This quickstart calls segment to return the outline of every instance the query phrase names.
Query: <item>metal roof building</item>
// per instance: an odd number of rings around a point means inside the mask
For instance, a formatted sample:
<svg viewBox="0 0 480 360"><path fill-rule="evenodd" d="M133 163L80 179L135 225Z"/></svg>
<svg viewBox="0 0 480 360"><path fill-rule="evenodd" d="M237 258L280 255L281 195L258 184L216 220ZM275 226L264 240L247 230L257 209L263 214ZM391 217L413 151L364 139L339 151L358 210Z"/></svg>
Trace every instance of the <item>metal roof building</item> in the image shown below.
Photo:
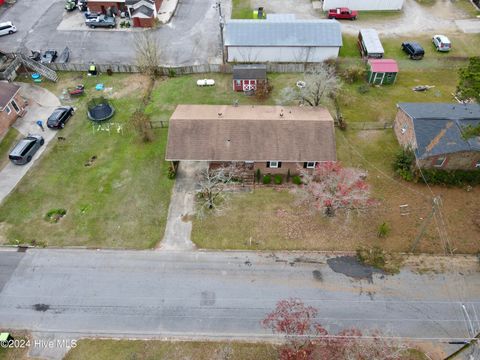
<svg viewBox="0 0 480 360"><path fill-rule="evenodd" d="M227 52L227 61L232 62L320 62L330 58L337 58L339 49L342 45L342 39L340 25L336 20L292 20L288 17L277 16L272 21L258 20L230 20L226 22L224 30L224 42Z"/></svg>

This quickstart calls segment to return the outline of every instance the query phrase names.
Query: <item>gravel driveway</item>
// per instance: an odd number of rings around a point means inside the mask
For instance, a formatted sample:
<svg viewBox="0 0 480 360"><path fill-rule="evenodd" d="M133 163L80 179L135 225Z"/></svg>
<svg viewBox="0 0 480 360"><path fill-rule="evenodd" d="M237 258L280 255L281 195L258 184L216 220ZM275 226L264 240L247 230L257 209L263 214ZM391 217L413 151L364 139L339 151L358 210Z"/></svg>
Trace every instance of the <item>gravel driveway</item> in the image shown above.
<svg viewBox="0 0 480 360"><path fill-rule="evenodd" d="M342 31L353 34L357 34L359 29L371 27L376 29L380 34L393 36L398 35L413 34L426 32L430 33L459 31L455 21L456 20L469 18L470 16L460 9L450 0L437 0L436 4L432 6L421 6L414 0L405 0L403 10L398 17L379 16L378 20L372 20L369 15L369 20L362 20L361 15L357 21L341 21L342 27ZM314 10L310 0L295 0L295 2L288 0L276 0L268 2L264 0L251 0L252 9L261 6L265 7L267 13L294 13L298 19L313 19L324 18L323 12Z"/></svg>

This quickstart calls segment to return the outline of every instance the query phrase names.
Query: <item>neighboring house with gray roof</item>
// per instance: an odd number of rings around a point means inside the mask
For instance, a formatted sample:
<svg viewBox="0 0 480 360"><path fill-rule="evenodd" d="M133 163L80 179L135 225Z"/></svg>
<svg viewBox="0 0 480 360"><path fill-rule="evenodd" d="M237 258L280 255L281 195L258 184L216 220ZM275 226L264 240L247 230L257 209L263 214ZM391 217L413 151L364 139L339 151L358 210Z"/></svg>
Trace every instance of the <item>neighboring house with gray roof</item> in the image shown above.
<svg viewBox="0 0 480 360"><path fill-rule="evenodd" d="M480 131L480 105L476 104L422 103L398 103L398 111L394 123L394 131L399 142L404 148L411 148L414 152L420 167L427 168L456 169L471 170L480 168L480 136L469 134L471 129L478 128Z"/></svg>
<svg viewBox="0 0 480 360"><path fill-rule="evenodd" d="M342 42L341 30L339 22L335 20L291 20L288 16L284 19L280 16L269 22L267 15L267 20L227 20L224 29L224 45L226 49L227 62L273 62L304 63L321 62L330 58L337 58Z"/></svg>

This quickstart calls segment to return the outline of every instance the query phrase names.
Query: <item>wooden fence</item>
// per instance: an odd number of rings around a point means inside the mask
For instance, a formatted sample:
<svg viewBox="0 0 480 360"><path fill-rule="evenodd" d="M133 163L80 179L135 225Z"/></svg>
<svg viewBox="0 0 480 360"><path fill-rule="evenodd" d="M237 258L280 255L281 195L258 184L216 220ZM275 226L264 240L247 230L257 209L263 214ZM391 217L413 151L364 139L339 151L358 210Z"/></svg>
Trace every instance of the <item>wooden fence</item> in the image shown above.
<svg viewBox="0 0 480 360"><path fill-rule="evenodd" d="M161 66L159 69L160 73L166 76L191 74L212 73L232 73L233 64L204 64L202 65L174 66ZM313 63L308 64L300 63L267 63L267 72L290 73L302 73L308 70L313 70L321 66L323 64ZM138 66L126 64L113 64L95 64L98 71L103 72L109 71L123 73L136 73L140 72ZM61 71L84 72L88 71L89 64L65 63L52 63L47 66L56 71Z"/></svg>

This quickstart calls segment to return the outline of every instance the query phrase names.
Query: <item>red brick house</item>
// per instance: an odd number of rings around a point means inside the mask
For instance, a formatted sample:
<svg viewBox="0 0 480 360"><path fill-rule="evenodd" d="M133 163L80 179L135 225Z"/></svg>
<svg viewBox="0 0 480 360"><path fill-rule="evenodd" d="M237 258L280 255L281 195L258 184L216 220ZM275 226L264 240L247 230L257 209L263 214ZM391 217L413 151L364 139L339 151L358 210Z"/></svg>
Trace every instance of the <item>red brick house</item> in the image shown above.
<svg viewBox="0 0 480 360"><path fill-rule="evenodd" d="M480 136L468 135L467 129L480 129L480 105L476 104L421 103L398 103L398 111L394 123L394 132L401 146L405 148L410 148L414 151L419 167L426 168L474 170L480 168Z"/></svg>
<svg viewBox="0 0 480 360"><path fill-rule="evenodd" d="M0 82L0 135L6 132L10 126L14 123L19 116L23 116L26 111L26 104L25 100L21 97L19 93L20 87L14 84L6 82Z"/></svg>
<svg viewBox="0 0 480 360"><path fill-rule="evenodd" d="M178 105L170 120L166 156L166 160L174 162L183 161L206 161L213 167L234 162L239 166L252 172L260 168L261 174L287 174L289 170L292 175L298 173L298 168L314 168L317 162L336 161L336 150L333 118L325 108L266 106Z"/></svg>
<svg viewBox="0 0 480 360"><path fill-rule="evenodd" d="M132 20L133 27L153 27L155 24L155 20L163 0L118 0L114 1L96 0L88 0L87 6L91 12L98 12L105 13L110 12L119 16L121 12L125 12Z"/></svg>
<svg viewBox="0 0 480 360"><path fill-rule="evenodd" d="M258 83L267 81L267 69L266 65L262 64L244 64L240 65L233 65L233 78L232 83L234 91L256 91Z"/></svg>

